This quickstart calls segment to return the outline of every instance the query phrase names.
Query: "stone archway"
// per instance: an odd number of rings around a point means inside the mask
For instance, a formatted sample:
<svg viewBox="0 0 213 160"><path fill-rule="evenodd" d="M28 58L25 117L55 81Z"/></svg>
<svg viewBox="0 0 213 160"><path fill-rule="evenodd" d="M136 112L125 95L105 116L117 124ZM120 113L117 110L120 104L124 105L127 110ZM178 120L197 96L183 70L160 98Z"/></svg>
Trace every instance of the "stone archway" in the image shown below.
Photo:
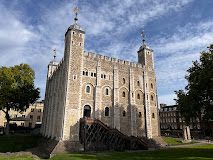
<svg viewBox="0 0 213 160"><path fill-rule="evenodd" d="M84 108L83 117L91 117L91 107L89 105L85 105Z"/></svg>

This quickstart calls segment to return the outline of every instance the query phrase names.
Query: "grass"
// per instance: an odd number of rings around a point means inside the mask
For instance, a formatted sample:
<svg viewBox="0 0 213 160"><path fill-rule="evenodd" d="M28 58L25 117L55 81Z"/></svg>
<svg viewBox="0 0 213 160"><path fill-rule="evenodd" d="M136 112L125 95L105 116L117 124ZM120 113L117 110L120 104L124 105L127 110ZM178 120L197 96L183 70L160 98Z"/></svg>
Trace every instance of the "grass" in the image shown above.
<svg viewBox="0 0 213 160"><path fill-rule="evenodd" d="M213 146L212 144L208 144L208 145L199 146L187 148L166 149L162 150L154 151L134 152L104 152L84 153L77 153L61 154L54 156L56 157L51 158L51 160L98 160L107 160L105 159L114 160L156 160L154 159L161 160L181 160L190 159L201 160L208 160L212 159L213 160L213 153L212 155L213 150Z"/></svg>
<svg viewBox="0 0 213 160"><path fill-rule="evenodd" d="M193 160L213 160L213 144L206 144L206 145L190 147L186 148L177 148L165 149L154 151L132 152L117 152L113 151L105 152L87 152L73 153L59 154L50 159L51 160L107 160L105 159L114 160L167 160L171 160L169 159L176 160ZM8 136L4 136L0 137L0 152L8 152L23 151L36 145L38 141L41 137L40 135L12 135ZM24 155L22 156L8 156L0 157L0 160L14 160L12 159L21 160L32 160L36 159L33 156L29 155Z"/></svg>
<svg viewBox="0 0 213 160"><path fill-rule="evenodd" d="M213 149L213 144L206 144L206 145L184 148L166 149L154 151L134 152L93 152L87 153L83 152L79 153L73 153L61 154L54 156L56 157L51 158L51 160L107 160L158 160L188 160L213 160L213 153L212 155ZM35 159L31 156L19 156L13 157L15 156L12 156L8 157L0 157L0 160L10 160L14 159L21 160L31 160Z"/></svg>
<svg viewBox="0 0 213 160"><path fill-rule="evenodd" d="M168 144L171 144L171 146L182 145L190 144L197 143L199 142L195 142L183 143L178 141L178 139L166 137L162 137L164 141Z"/></svg>
<svg viewBox="0 0 213 160"><path fill-rule="evenodd" d="M10 156L0 157L0 160L34 160L36 159L32 156L28 155L25 155L21 156Z"/></svg>
<svg viewBox="0 0 213 160"><path fill-rule="evenodd" d="M30 134L24 135L16 135L0 136L0 152L4 152L2 153L9 152L13 152L24 151L30 148L32 148L36 146L38 142L38 141L41 137L40 135Z"/></svg>

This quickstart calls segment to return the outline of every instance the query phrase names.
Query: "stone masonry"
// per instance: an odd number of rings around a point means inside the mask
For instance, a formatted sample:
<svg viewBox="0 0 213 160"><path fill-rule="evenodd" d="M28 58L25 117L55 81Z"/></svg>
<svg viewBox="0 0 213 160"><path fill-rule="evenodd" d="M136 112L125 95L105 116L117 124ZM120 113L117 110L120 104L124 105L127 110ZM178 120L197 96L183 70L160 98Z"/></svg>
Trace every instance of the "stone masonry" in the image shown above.
<svg viewBox="0 0 213 160"><path fill-rule="evenodd" d="M69 27L65 34L65 47L64 56L59 65L54 59L48 66L48 71L45 96L44 111L41 133L46 137L60 141L60 145L65 146L65 142L69 144L69 150L80 150L79 137L79 122L80 118L87 117L94 119L98 119L112 128L116 128L124 134L131 136L146 137L151 138L159 136L159 121L158 112L156 79L154 67L153 52L145 43L141 46L138 52L138 64L131 62L100 55L89 52L88 55L84 49L84 45L85 33L76 22L75 24Z"/></svg>

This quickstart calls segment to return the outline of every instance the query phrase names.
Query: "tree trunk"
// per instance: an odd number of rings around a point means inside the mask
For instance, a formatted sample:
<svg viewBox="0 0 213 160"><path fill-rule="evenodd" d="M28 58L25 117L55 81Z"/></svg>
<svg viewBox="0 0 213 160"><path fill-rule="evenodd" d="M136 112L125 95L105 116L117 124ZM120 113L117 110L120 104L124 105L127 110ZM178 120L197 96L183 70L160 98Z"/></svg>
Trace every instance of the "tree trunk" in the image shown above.
<svg viewBox="0 0 213 160"><path fill-rule="evenodd" d="M5 114L7 115L5 116L7 121L6 128L6 133L5 131L6 135L9 135L9 132L10 128L9 127L10 117L8 112L9 112L8 108L7 107Z"/></svg>

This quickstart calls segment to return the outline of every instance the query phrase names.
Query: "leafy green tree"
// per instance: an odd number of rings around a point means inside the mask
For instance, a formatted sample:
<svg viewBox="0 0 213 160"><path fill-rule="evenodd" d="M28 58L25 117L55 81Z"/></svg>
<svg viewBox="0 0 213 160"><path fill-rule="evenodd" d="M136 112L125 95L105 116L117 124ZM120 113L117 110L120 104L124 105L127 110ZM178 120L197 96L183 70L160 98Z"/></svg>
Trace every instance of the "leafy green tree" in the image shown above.
<svg viewBox="0 0 213 160"><path fill-rule="evenodd" d="M12 109L21 112L30 107L29 106L29 105L34 103L39 97L39 88L35 88L34 83L35 75L34 71L30 68L30 66L26 64L19 64L21 65L16 65L13 67L8 67L10 68L5 67L1 67L0 70L0 110L1 110L5 113L5 117L7 120L6 130L6 134L9 134L9 123L11 119L10 115L9 114L10 109Z"/></svg>
<svg viewBox="0 0 213 160"><path fill-rule="evenodd" d="M201 52L200 59L200 61L194 61L192 67L191 67L187 70L188 74L184 77L188 81L188 85L185 87L185 91L181 90L175 92L177 95L177 99L175 99L178 105L180 111L183 117L185 118L186 124L189 124L191 118L191 120L195 123L197 118L202 122L206 128L210 130L210 123L213 119L213 44L208 47L209 48L209 52Z"/></svg>

